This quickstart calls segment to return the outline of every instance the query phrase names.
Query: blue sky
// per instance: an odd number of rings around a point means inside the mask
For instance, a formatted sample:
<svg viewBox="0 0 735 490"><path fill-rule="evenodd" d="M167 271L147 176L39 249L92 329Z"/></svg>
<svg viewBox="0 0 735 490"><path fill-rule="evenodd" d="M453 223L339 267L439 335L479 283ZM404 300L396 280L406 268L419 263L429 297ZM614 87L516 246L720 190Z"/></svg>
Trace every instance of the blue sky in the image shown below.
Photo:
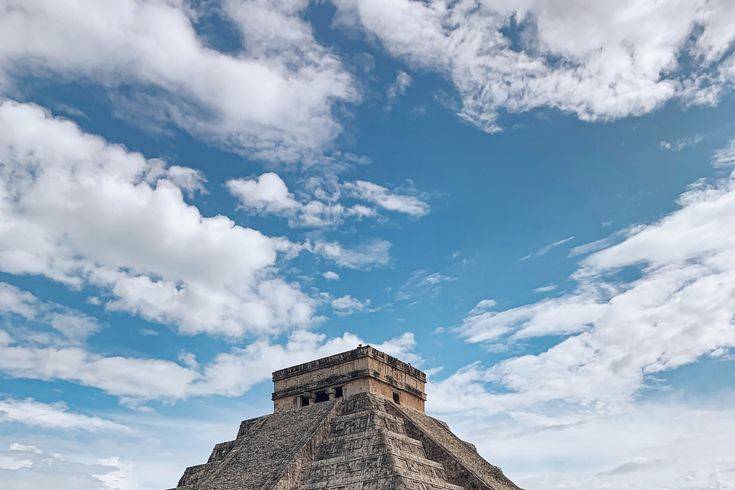
<svg viewBox="0 0 735 490"><path fill-rule="evenodd" d="M4 488L141 489L173 487L185 467L205 461L214 444L232 438L240 420L270 412L270 371L369 342L428 371L429 412L443 419L521 486L528 489L735 488L734 394L735 298L735 119L735 9L725 1L588 3L527 0L488 2L335 1L80 1L58 3L0 0L0 485Z"/></svg>

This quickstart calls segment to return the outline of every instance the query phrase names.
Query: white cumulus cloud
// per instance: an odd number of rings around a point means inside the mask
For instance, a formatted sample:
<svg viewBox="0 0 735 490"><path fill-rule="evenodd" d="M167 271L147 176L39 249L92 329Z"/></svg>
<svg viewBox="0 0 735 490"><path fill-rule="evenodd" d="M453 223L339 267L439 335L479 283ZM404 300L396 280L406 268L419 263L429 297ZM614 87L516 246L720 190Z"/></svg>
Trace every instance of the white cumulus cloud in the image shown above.
<svg viewBox="0 0 735 490"><path fill-rule="evenodd" d="M91 81L112 90L123 85L135 84L139 96L125 104L149 122L169 121L192 133L234 150L276 160L292 160L320 149L339 133L341 127L332 114L334 103L357 101L358 96L354 82L335 55L315 41L310 27L301 16L309 2L226 1L220 12L235 24L242 38L244 48L235 53L225 53L209 47L197 33L194 24L198 13L185 2L178 0L123 0L112 3L102 3L92 0L74 0L61 3L36 0L3 0L0 12L0 84L10 91L17 79L26 76Z"/></svg>
<svg viewBox="0 0 735 490"><path fill-rule="evenodd" d="M290 284L274 273L277 255L292 248L286 240L270 238L253 229L241 227L225 216L203 217L197 208L184 202L178 169L172 179L160 160L150 159L82 131L73 123L53 117L35 105L5 101L0 104L0 204L0 270L15 274L39 274L74 287L92 285L104 290L108 308L127 311L155 321L177 324L183 333L207 332L238 336L248 332L270 332L310 323L314 302L294 284ZM67 320L57 319L58 329L70 326Z"/></svg>
<svg viewBox="0 0 735 490"><path fill-rule="evenodd" d="M699 0L596 2L537 0L519 0L450 2L445 0L332 0L338 10L337 24L366 31L368 39L376 38L390 54L407 62L415 69L437 72L452 82L461 98L460 116L491 132L500 130L499 114L504 111L515 113L548 107L571 113L584 120L607 120L646 113L673 99L680 99L688 103L714 103L735 81L735 58L729 50L735 37L735 6L728 0ZM679 61L682 56L691 59L687 66ZM512 25L516 35L507 34Z"/></svg>
<svg viewBox="0 0 735 490"><path fill-rule="evenodd" d="M370 304L370 300L359 300L349 295L345 295L334 299L331 302L332 309L338 316L346 316L358 312L364 311Z"/></svg>
<svg viewBox="0 0 735 490"><path fill-rule="evenodd" d="M333 271L325 271L322 275L324 278L330 281L336 281L340 280L340 275Z"/></svg>
<svg viewBox="0 0 735 490"><path fill-rule="evenodd" d="M289 335L287 341L279 343L263 338L252 342L244 347L236 347L216 355L210 362L201 366L192 355L182 355L180 362L163 359L104 355L79 347L53 347L29 345L19 342L0 346L0 371L10 377L51 381L61 380L98 389L120 398L121 402L132 404L147 400L163 400L172 401L190 397L211 395L240 396L256 384L269 379L272 371L290 365L352 349L366 341L348 332L338 337L328 338L324 335L304 330L296 330ZM415 345L413 334L407 333L376 346L385 345L396 355L418 359L412 350ZM59 420L63 419L64 406L49 409L47 405L38 410L38 420L45 416ZM22 417L22 413L15 402L14 417Z"/></svg>
<svg viewBox="0 0 735 490"><path fill-rule="evenodd" d="M389 85L386 91L386 108L390 109L399 97L405 94L413 81L412 77L404 71L401 70L397 73L395 81Z"/></svg>

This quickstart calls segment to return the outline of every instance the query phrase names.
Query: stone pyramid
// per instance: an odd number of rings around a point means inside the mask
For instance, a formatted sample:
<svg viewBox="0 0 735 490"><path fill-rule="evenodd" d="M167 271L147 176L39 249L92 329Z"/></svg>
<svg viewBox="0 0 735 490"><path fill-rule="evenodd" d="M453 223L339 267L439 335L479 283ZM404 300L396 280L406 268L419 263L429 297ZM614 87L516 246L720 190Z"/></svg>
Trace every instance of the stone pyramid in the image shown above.
<svg viewBox="0 0 735 490"><path fill-rule="evenodd" d="M408 365L370 347L358 347L358 349L274 373L276 388L274 395L275 413L242 422L235 440L216 445L207 463L187 468L176 488L181 490L310 489L370 490L377 489L436 490L484 489L503 490L519 489L500 470L483 459L472 445L456 437L445 423L423 413L423 373ZM390 386L391 397L377 387L360 390L371 385L370 381ZM416 389L405 389L412 384Z"/></svg>

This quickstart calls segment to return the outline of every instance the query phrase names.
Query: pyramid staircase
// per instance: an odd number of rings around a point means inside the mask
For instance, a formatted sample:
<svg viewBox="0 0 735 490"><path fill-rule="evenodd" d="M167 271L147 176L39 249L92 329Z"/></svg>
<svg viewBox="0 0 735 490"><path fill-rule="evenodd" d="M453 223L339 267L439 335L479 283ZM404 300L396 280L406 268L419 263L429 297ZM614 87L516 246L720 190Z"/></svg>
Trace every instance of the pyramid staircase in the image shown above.
<svg viewBox="0 0 735 490"><path fill-rule="evenodd" d="M464 487L449 483L443 465L427 458L422 442L409 436L402 418L388 413L385 399L365 395L351 397L343 402L339 415L331 420L329 434L320 444L316 459L303 469L300 490L314 490L329 489L352 490L401 489L412 490L460 490Z"/></svg>
<svg viewBox="0 0 735 490"><path fill-rule="evenodd" d="M420 412L402 407L385 398L368 393L358 393L345 398L243 421L235 439L215 446L207 463L187 468L175 490L248 490L253 489L286 490L519 490L500 470L483 459L472 445L456 437L443 422Z"/></svg>

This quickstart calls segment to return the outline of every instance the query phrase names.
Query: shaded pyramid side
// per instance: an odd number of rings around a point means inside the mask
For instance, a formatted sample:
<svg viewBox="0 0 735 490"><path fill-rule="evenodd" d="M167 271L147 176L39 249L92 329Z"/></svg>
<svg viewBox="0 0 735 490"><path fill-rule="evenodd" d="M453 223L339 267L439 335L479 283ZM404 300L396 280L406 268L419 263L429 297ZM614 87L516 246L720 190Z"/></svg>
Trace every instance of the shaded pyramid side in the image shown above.
<svg viewBox="0 0 735 490"><path fill-rule="evenodd" d="M235 490L269 488L280 489L295 488L301 475L301 464L311 461L330 419L334 415L339 402L330 401L292 411L276 413L242 422L235 440L217 444L214 448L207 463L187 468L175 489L184 490Z"/></svg>

